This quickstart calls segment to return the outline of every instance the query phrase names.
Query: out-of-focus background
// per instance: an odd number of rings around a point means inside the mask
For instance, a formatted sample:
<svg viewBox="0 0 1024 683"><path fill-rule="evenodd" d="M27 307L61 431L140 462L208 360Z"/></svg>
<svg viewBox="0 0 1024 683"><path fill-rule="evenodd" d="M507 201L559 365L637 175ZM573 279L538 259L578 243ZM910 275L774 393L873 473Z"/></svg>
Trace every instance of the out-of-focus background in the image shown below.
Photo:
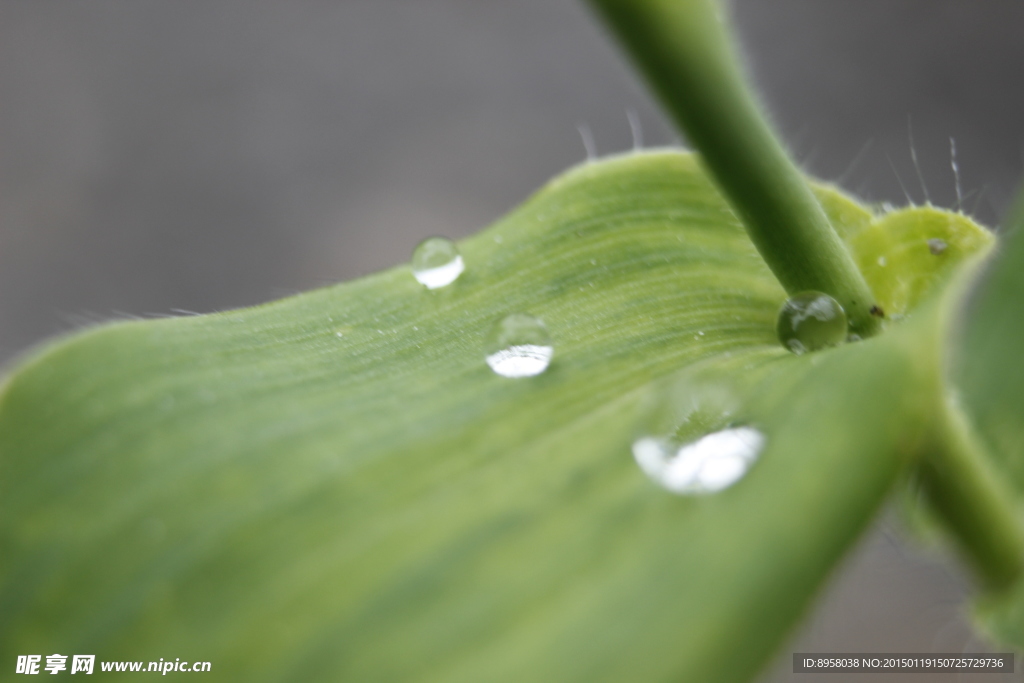
<svg viewBox="0 0 1024 683"><path fill-rule="evenodd" d="M634 144L627 112L641 125L643 146L665 146L681 142L643 86L579 0L520 0L485 3L474 0L0 0L0 361L7 362L48 336L110 318L213 311L248 305L368 273L406 260L417 241L431 234L465 237L504 213L555 174L585 158L579 127L590 132L601 155L627 150ZM962 209L989 225L997 224L1021 176L1024 141L1024 5L1017 0L737 0L732 6L749 64L777 126L807 170L877 202L924 202ZM852 555L766 681L815 680L789 674L789 651L948 652L983 648L963 618L970 582L954 561L913 545L889 515ZM951 139L955 140L960 192L952 168Z"/></svg>

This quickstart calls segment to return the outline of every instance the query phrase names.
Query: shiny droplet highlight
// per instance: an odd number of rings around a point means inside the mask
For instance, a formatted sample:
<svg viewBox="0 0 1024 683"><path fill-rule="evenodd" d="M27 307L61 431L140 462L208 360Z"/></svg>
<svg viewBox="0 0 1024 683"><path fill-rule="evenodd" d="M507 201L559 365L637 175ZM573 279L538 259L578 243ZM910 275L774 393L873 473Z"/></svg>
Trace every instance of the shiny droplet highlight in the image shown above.
<svg viewBox="0 0 1024 683"><path fill-rule="evenodd" d="M765 435L755 428L748 425L723 429L710 433L694 441L678 446L672 439L645 437L634 442L632 448L634 459L645 474L661 487L678 494L701 494L712 493L726 489L742 479L757 460L766 443Z"/></svg>
<svg viewBox="0 0 1024 683"><path fill-rule="evenodd" d="M412 273L417 280L429 289L437 289L448 285L455 281L462 273L466 267L456 245L452 240L442 237L430 237L419 244L413 252L412 261Z"/></svg>
<svg viewBox="0 0 1024 683"><path fill-rule="evenodd" d="M537 318L523 313L516 313L505 317L496 324L487 335L484 349L485 359L488 365L495 373L504 377L513 378L531 377L543 373L550 364L554 351L550 336L543 322Z"/></svg>
<svg viewBox="0 0 1024 683"><path fill-rule="evenodd" d="M789 298L780 309L777 322L777 333L780 340L789 350L798 355L841 344L846 339L848 331L846 314L842 307L835 299L821 292L808 291L797 294Z"/></svg>

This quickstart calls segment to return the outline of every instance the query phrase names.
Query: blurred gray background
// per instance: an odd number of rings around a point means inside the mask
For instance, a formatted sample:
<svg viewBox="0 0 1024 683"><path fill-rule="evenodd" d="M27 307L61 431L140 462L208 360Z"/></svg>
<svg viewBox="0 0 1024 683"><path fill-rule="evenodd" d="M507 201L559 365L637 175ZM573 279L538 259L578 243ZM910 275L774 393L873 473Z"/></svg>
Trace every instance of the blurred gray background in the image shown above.
<svg viewBox="0 0 1024 683"><path fill-rule="evenodd" d="M418 240L433 233L459 238L486 226L555 174L585 157L577 127L588 126L602 155L632 147L627 111L635 112L647 147L680 144L655 103L579 0L288 0L0 0L0 361L8 361L47 336L113 317L213 311L252 304L371 272L405 260ZM1024 140L1024 3L1014 0L738 0L732 4L750 68L783 136L809 172L841 183L868 200L904 204L907 198L957 207L949 138L955 138L964 210L990 225L996 225L1021 175ZM816 680L788 674L790 651L957 651L982 648L961 617L970 585L954 562L914 546L887 516L844 566L767 681ZM920 174L911 162L911 128Z"/></svg>

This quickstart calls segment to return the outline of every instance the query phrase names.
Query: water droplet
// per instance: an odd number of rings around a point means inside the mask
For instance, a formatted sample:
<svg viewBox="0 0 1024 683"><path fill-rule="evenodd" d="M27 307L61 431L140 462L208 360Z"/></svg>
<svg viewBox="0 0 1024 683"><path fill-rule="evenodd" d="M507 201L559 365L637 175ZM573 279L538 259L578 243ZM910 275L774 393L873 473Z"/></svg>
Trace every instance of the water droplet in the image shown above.
<svg viewBox="0 0 1024 683"><path fill-rule="evenodd" d="M949 246L945 240L938 238L927 239L928 248L931 254L936 255L942 254Z"/></svg>
<svg viewBox="0 0 1024 683"><path fill-rule="evenodd" d="M639 438L632 446L634 458L642 471L656 483L669 491L680 494L696 494L717 492L729 487L741 479L756 461L764 447L766 439L763 433L749 425L723 429L710 433L694 441L679 446L669 439L648 437Z"/></svg>
<svg viewBox="0 0 1024 683"><path fill-rule="evenodd" d="M777 333L780 340L789 350L797 355L841 344L847 336L847 320L844 310L836 300L824 293L809 291L796 294L788 299L780 309L777 324Z"/></svg>
<svg viewBox="0 0 1024 683"><path fill-rule="evenodd" d="M434 289L446 286L455 281L464 270L464 262L455 244L452 240L442 237L431 237L421 242L415 249L412 258L412 271L414 276L418 281L429 289Z"/></svg>
<svg viewBox="0 0 1024 683"><path fill-rule="evenodd" d="M485 360L494 372L504 377L515 378L535 376L546 370L553 356L554 349L546 327L538 318L522 313L514 313L501 320L492 328L485 341Z"/></svg>

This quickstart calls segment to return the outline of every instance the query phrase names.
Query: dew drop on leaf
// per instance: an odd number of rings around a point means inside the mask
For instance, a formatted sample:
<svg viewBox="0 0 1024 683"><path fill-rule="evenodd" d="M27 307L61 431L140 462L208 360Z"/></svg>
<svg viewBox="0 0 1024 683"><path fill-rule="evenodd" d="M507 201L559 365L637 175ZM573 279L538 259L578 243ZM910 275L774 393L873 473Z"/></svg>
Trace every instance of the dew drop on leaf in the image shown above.
<svg viewBox="0 0 1024 683"><path fill-rule="evenodd" d="M515 313L505 317L494 326L486 337L484 351L486 362L495 373L504 377L515 378L535 376L545 371L550 363L554 350L549 333L542 321L535 317L522 313Z"/></svg>
<svg viewBox="0 0 1024 683"><path fill-rule="evenodd" d="M452 240L442 237L430 237L423 241L414 249L412 257L412 273L417 280L429 289L434 289L446 286L455 281L464 272L464 263L456 245Z"/></svg>
<svg viewBox="0 0 1024 683"><path fill-rule="evenodd" d="M927 240L928 247L931 254L936 255L942 254L948 247L948 243L944 240L940 238L933 238Z"/></svg>
<svg viewBox="0 0 1024 683"><path fill-rule="evenodd" d="M751 426L737 426L709 433L696 440L680 445L668 438L644 437L635 441L632 446L633 456L640 468L653 481L670 492L684 495L712 493L726 489L742 479L756 461L764 447L766 439L763 433Z"/></svg>
<svg viewBox="0 0 1024 683"><path fill-rule="evenodd" d="M783 345L795 354L801 354L841 344L847 338L847 318L841 305L833 298L821 292L808 291L799 293L789 298L780 309L777 322L777 334Z"/></svg>
<svg viewBox="0 0 1024 683"><path fill-rule="evenodd" d="M713 493L727 488L743 478L756 461L767 439L760 430L752 426L731 379L702 376L700 372L688 372L677 376L655 388L649 395L639 417L638 438L632 443L632 454L638 466L650 479L666 490L682 495Z"/></svg>

